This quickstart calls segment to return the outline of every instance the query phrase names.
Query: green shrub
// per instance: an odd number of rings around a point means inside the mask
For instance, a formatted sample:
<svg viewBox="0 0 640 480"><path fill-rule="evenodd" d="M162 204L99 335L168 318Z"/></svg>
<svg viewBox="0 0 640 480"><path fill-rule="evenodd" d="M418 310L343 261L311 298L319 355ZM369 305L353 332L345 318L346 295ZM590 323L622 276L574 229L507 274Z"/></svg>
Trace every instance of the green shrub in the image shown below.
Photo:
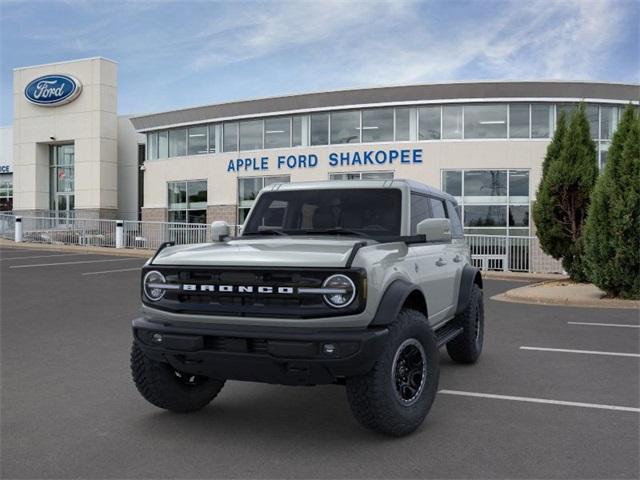
<svg viewBox="0 0 640 480"><path fill-rule="evenodd" d="M571 117L568 127L564 130L561 116L553 139L548 148L543 169L543 175L532 212L542 250L556 259L562 259L563 267L574 281L582 282L587 280L583 259L583 242L582 235L591 193L598 174L595 144L591 138L588 122L583 104Z"/></svg>
<svg viewBox="0 0 640 480"><path fill-rule="evenodd" d="M606 166L595 187L585 230L585 257L587 273L590 281L611 296L640 299L640 119L635 108L629 106L624 112L620 123L613 137Z"/></svg>

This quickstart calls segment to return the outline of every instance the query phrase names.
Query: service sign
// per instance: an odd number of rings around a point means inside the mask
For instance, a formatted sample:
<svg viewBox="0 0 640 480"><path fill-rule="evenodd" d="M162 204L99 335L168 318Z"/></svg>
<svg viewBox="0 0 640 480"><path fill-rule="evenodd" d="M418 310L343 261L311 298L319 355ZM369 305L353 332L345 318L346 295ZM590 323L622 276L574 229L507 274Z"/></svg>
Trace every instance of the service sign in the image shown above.
<svg viewBox="0 0 640 480"><path fill-rule="evenodd" d="M61 75L48 75L37 78L31 81L26 87L24 93L27 100L34 104L42 106L59 106L71 102L81 93L82 87L81 83L75 77L59 74Z"/></svg>

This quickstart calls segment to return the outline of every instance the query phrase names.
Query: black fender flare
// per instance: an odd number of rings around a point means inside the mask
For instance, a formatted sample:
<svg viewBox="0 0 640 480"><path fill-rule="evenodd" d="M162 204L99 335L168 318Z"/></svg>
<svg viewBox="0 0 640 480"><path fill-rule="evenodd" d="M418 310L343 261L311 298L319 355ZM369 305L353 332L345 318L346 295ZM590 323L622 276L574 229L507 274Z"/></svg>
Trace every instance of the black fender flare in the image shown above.
<svg viewBox="0 0 640 480"><path fill-rule="evenodd" d="M456 315L461 314L467 307L470 297L473 285L476 284L482 289L483 285L481 274L479 269L468 264L464 266L461 276L459 293L456 311Z"/></svg>
<svg viewBox="0 0 640 480"><path fill-rule="evenodd" d="M382 297L375 315L369 326L383 326L388 325L394 321L399 313L408 297L416 290L422 293L417 286L403 279L396 279L388 286Z"/></svg>

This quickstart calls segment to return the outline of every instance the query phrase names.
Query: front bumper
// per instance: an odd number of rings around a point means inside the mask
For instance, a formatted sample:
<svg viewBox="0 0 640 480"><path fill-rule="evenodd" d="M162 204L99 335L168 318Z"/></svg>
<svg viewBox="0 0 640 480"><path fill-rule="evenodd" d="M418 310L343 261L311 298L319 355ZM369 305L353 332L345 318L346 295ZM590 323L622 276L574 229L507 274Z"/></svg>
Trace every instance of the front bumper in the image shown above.
<svg viewBox="0 0 640 480"><path fill-rule="evenodd" d="M381 353L389 329L380 328L329 330L293 328L264 328L243 326L169 325L139 318L133 321L134 340L146 355L155 360L167 362L175 369L186 373L204 375L215 378L295 385L333 384L343 378L368 373Z"/></svg>

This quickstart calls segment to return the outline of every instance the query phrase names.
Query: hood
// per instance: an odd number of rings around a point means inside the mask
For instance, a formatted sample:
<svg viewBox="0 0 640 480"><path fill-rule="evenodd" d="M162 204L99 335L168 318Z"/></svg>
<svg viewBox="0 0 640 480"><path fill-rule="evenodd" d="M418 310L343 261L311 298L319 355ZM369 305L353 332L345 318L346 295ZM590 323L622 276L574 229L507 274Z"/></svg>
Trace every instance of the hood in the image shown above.
<svg viewBox="0 0 640 480"><path fill-rule="evenodd" d="M212 243L170 247L161 251L153 261L153 265L189 265L278 267L332 267L341 268L345 266L352 249L355 244L364 240L359 238L331 237L283 237L275 238L269 237L237 239L222 243Z"/></svg>

